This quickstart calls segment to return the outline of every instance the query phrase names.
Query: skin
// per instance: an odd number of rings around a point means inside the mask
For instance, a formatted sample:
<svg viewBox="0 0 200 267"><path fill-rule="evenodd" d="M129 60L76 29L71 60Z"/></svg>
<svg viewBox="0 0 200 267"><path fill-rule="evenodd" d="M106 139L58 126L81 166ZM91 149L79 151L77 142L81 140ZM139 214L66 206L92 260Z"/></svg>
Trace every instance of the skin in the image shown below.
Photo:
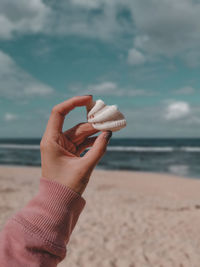
<svg viewBox="0 0 200 267"><path fill-rule="evenodd" d="M46 178L51 179L68 187L69 187L79 194L82 195L89 181L93 170L106 151L106 148L112 133L111 131L104 131L97 136L90 137L99 131L94 129L90 123L80 123L69 129L63 132L63 125L65 117L71 110L77 107L89 105L92 100L92 95L87 95L85 96L76 96L65 101L57 105L53 108L47 124L46 129L41 141L40 146L41 154L42 176ZM89 151L82 157L79 156L87 147L91 147Z"/></svg>

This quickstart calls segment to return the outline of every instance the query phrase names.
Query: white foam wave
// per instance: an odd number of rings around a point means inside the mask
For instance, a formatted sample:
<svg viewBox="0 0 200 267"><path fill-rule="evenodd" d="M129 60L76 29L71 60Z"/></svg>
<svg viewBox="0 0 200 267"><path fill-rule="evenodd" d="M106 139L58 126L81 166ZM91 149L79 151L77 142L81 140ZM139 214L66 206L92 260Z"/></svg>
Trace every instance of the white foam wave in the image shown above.
<svg viewBox="0 0 200 267"><path fill-rule="evenodd" d="M200 147L182 147L181 149L182 151L191 152L200 152Z"/></svg>
<svg viewBox="0 0 200 267"><path fill-rule="evenodd" d="M169 166L169 170L172 174L173 173L177 175L187 176L189 172L189 166L187 165L171 165Z"/></svg>
<svg viewBox="0 0 200 267"><path fill-rule="evenodd" d="M18 150L16 149L23 150L21 149L26 150L39 150L40 148L40 146L38 145L34 145L18 144L0 144L0 148L7 149L14 149Z"/></svg>
<svg viewBox="0 0 200 267"><path fill-rule="evenodd" d="M107 149L107 151L126 152L169 152L177 151L192 152L200 152L200 147L183 147L179 148L173 147L160 147L134 146L108 146ZM0 144L0 149L7 149L26 150L38 150L40 149L40 145L26 144Z"/></svg>
<svg viewBox="0 0 200 267"><path fill-rule="evenodd" d="M170 152L174 151L174 148L172 147L145 147L129 146L108 146L107 150L110 151L125 151L142 152Z"/></svg>

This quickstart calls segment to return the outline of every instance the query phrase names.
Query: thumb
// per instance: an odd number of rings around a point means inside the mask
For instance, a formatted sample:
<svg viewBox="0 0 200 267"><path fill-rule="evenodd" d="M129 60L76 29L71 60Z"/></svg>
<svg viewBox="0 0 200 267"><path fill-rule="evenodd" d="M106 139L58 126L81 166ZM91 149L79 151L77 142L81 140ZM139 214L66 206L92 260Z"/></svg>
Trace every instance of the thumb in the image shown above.
<svg viewBox="0 0 200 267"><path fill-rule="evenodd" d="M86 154L83 158L86 160L87 164L88 164L92 167L94 167L98 162L104 154L106 151L107 146L112 135L112 131L103 131L97 138L94 143L92 147Z"/></svg>

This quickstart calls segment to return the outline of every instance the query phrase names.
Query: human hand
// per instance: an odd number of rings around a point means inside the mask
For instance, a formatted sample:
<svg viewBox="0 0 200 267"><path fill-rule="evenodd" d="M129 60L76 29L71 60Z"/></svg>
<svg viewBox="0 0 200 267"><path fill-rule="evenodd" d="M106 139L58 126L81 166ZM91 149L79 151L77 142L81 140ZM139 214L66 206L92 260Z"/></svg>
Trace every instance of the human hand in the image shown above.
<svg viewBox="0 0 200 267"><path fill-rule="evenodd" d="M62 132L63 125L65 117L70 111L76 107L85 106L92 100L92 96L87 95L85 96L76 96L65 101L57 105L53 108L44 134L41 141L40 146L41 154L42 176L48 179L50 179L69 187L81 195L86 188L92 172L97 163L104 154L109 140L112 135L112 131L104 131L99 136L91 137L89 136L99 132L89 123L80 123L65 132ZM92 146L92 148L82 157L79 156L86 148Z"/></svg>

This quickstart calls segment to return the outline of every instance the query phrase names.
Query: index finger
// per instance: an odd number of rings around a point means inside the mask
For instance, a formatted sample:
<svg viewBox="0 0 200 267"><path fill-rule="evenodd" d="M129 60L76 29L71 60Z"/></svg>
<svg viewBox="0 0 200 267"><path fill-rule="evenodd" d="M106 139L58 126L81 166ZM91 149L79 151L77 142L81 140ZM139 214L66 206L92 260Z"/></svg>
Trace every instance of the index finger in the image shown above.
<svg viewBox="0 0 200 267"><path fill-rule="evenodd" d="M54 134L62 132L62 129L65 117L68 113L76 107L82 106L86 106L92 99L92 96L90 95L86 95L84 96L76 96L69 99L53 107L51 114L48 121L46 129L46 133L50 135L54 135Z"/></svg>

